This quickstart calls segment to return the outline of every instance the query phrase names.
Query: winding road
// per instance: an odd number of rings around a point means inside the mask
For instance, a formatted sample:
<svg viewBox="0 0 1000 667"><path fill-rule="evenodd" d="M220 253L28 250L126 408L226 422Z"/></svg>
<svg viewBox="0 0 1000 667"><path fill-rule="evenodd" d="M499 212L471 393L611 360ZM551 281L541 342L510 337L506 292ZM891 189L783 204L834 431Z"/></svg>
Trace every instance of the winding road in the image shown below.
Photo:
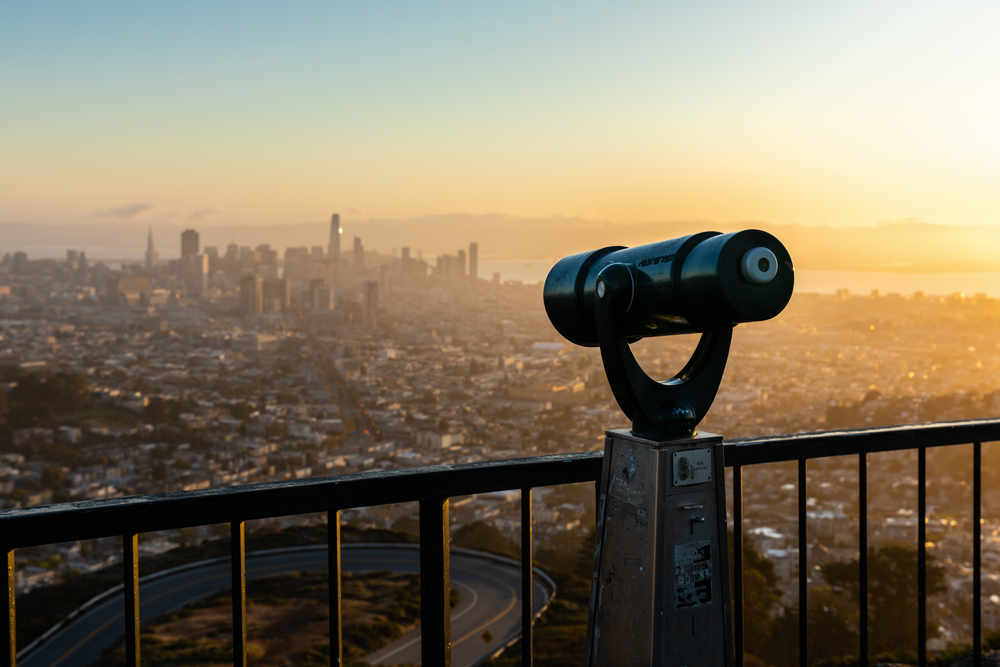
<svg viewBox="0 0 1000 667"><path fill-rule="evenodd" d="M520 566L513 561L463 549L453 549L451 557L451 582L460 592L460 602L452 611L452 660L455 667L471 667L518 635L521 627ZM93 602L73 620L17 657L20 667L85 667L100 659L103 650L114 645L123 634L123 599L119 589ZM230 569L228 559L215 559L156 574L140 581L142 619L145 623L230 587ZM342 569L353 573L376 570L410 573L419 572L419 550L418 545L344 544L341 553ZM326 571L327 551L325 546L247 553L247 579L296 571ZM366 658L373 666L420 662L420 637L418 628ZM534 609L537 616L556 592L550 580L535 574ZM488 644L481 637L488 631L493 638Z"/></svg>

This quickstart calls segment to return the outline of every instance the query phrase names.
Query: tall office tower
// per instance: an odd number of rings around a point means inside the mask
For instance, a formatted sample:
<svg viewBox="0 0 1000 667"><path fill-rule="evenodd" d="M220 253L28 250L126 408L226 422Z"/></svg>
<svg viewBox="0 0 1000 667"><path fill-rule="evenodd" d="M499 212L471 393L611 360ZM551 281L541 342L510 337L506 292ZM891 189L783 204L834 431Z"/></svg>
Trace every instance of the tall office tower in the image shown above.
<svg viewBox="0 0 1000 667"><path fill-rule="evenodd" d="M463 250L457 250L457 264L454 279L458 281L463 281L466 276L466 252Z"/></svg>
<svg viewBox="0 0 1000 667"><path fill-rule="evenodd" d="M181 239L181 259L198 254L199 250L199 235L197 231L192 229L189 229L182 232Z"/></svg>
<svg viewBox="0 0 1000 667"><path fill-rule="evenodd" d="M290 282L286 279L271 278L263 280L263 292L265 308L266 312L286 311L290 302Z"/></svg>
<svg viewBox="0 0 1000 667"><path fill-rule="evenodd" d="M478 242L471 242L469 246L469 269L468 273L469 277L473 282L478 280Z"/></svg>
<svg viewBox="0 0 1000 667"><path fill-rule="evenodd" d="M319 262L323 260L323 250L321 246L312 246L310 253L310 260L313 261Z"/></svg>
<svg viewBox="0 0 1000 667"><path fill-rule="evenodd" d="M340 225L340 219L339 214L332 214L330 226L330 236L328 250L328 258L335 263L339 261L341 254L341 234L344 232Z"/></svg>
<svg viewBox="0 0 1000 667"><path fill-rule="evenodd" d="M227 274L235 274L238 268L239 246L233 242L232 242L226 246L226 251L223 262L224 269Z"/></svg>
<svg viewBox="0 0 1000 667"><path fill-rule="evenodd" d="M242 315L247 316L253 316L263 312L263 281L261 277L256 275L244 275L240 281L240 310Z"/></svg>
<svg viewBox="0 0 1000 667"><path fill-rule="evenodd" d="M323 279L313 279L310 283L310 303L313 311L328 311L332 309L332 292Z"/></svg>
<svg viewBox="0 0 1000 667"><path fill-rule="evenodd" d="M303 266L308 256L308 248L300 247L287 247L284 256L282 277L289 280L299 280L305 270Z"/></svg>
<svg viewBox="0 0 1000 667"><path fill-rule="evenodd" d="M67 264L71 265L74 269L79 259L79 251L71 249L67 249L66 254L66 258Z"/></svg>
<svg viewBox="0 0 1000 667"><path fill-rule="evenodd" d="M354 271L357 277L364 277L364 250L361 238L359 237L354 237L353 266Z"/></svg>
<svg viewBox="0 0 1000 667"><path fill-rule="evenodd" d="M147 248L145 254L145 269L153 269L157 267L159 259L158 254L154 247L152 232L151 226L148 231Z"/></svg>
<svg viewBox="0 0 1000 667"><path fill-rule="evenodd" d="M187 262L189 274L187 278L187 287L189 292L193 295L200 295L207 291L208 287L209 269L209 255L202 253L187 257Z"/></svg>
<svg viewBox="0 0 1000 667"><path fill-rule="evenodd" d="M367 280L364 284L363 319L365 328L370 331L374 331L376 327L377 323L378 293L378 281L372 280Z"/></svg>
<svg viewBox="0 0 1000 667"><path fill-rule="evenodd" d="M220 263L218 248L214 246L205 246L203 252L209 259L209 273L214 274L219 269Z"/></svg>
<svg viewBox="0 0 1000 667"><path fill-rule="evenodd" d="M405 279L409 276L411 259L409 247L404 247L401 249L400 270L401 277Z"/></svg>

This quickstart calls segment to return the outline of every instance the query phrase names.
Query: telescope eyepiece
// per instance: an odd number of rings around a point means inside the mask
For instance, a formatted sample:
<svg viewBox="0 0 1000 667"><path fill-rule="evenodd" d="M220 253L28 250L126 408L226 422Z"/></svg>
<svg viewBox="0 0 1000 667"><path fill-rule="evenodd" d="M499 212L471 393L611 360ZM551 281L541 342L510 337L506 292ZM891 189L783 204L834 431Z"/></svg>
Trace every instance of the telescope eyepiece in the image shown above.
<svg viewBox="0 0 1000 667"><path fill-rule="evenodd" d="M605 267L597 276L595 290L598 300L610 299L612 309L621 314L627 313L634 302L636 287L632 267L622 263L612 263Z"/></svg>
<svg viewBox="0 0 1000 667"><path fill-rule="evenodd" d="M773 252L766 247L757 247L746 252L741 261L741 270L743 277L751 283L757 285L762 285L771 282L777 274L777 260Z"/></svg>

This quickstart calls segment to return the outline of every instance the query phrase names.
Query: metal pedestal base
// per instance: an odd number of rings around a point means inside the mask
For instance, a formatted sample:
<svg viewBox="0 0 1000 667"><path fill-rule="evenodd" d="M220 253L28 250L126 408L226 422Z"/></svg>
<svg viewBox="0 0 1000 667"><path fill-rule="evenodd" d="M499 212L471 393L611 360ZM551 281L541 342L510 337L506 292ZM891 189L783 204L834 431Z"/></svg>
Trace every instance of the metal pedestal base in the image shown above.
<svg viewBox="0 0 1000 667"><path fill-rule="evenodd" d="M593 667L633 666L696 667L733 667L733 657L722 437L704 432L688 439L657 442L636 437L626 430L608 431L599 499L597 532L587 642L587 664Z"/></svg>

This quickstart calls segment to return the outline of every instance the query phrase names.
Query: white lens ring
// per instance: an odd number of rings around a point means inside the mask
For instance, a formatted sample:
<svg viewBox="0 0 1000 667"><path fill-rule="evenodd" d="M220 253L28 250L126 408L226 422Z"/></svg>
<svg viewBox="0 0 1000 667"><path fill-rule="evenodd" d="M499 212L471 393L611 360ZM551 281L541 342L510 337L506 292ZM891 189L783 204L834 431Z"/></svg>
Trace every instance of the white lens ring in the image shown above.
<svg viewBox="0 0 1000 667"><path fill-rule="evenodd" d="M746 252L741 261L741 270L744 277L749 283L758 285L770 283L776 275L778 266L777 259L773 252L765 247L757 247Z"/></svg>

